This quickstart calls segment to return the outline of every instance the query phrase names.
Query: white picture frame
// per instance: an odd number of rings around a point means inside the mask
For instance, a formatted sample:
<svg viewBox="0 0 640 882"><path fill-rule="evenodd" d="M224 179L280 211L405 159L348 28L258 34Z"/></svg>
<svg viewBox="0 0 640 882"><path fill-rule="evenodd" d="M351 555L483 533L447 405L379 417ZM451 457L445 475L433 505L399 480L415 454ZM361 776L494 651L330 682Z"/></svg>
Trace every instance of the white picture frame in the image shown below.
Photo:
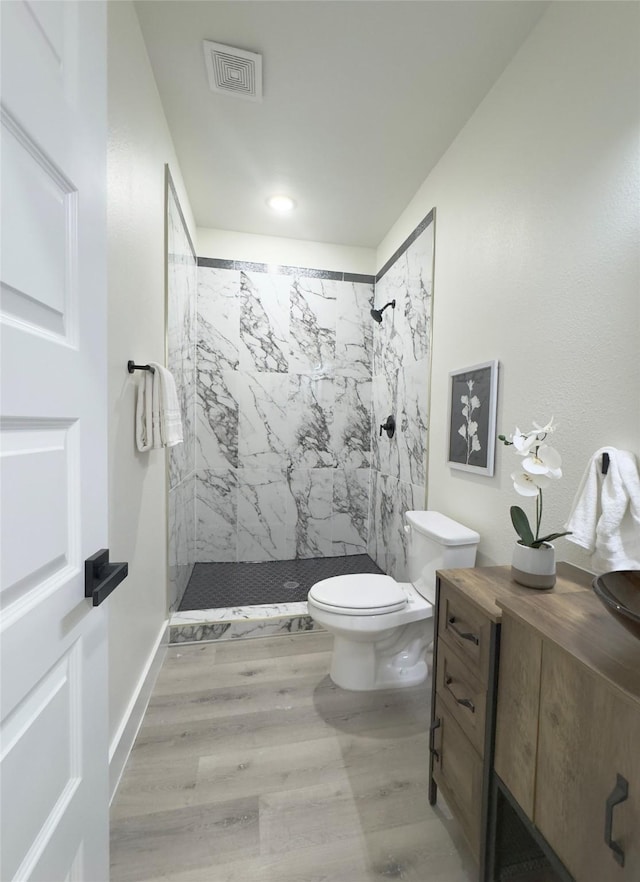
<svg viewBox="0 0 640 882"><path fill-rule="evenodd" d="M490 477L494 476L495 460L498 376L499 364L496 359L469 367L449 372L448 441L448 465L452 468Z"/></svg>

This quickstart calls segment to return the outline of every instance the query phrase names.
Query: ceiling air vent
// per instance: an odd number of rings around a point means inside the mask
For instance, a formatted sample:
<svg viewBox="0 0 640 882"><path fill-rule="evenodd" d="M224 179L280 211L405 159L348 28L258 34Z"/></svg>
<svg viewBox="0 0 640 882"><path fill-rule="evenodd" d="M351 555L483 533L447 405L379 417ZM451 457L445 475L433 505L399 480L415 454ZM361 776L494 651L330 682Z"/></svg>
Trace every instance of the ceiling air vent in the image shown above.
<svg viewBox="0 0 640 882"><path fill-rule="evenodd" d="M255 101L262 101L262 56L258 54L206 40L203 43L208 77L211 90L215 92L229 94Z"/></svg>

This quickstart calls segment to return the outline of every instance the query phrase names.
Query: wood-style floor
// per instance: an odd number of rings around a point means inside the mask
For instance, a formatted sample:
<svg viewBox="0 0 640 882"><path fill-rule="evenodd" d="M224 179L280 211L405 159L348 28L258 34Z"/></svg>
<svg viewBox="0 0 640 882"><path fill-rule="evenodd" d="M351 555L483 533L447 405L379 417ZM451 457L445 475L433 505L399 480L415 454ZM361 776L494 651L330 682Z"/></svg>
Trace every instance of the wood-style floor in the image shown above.
<svg viewBox="0 0 640 882"><path fill-rule="evenodd" d="M453 821L429 805L427 796L429 688L424 687L372 693L343 692L328 678L331 638L324 631L294 636L170 647L112 809L111 882L361 882L395 879L411 882L472 882L475 870Z"/></svg>

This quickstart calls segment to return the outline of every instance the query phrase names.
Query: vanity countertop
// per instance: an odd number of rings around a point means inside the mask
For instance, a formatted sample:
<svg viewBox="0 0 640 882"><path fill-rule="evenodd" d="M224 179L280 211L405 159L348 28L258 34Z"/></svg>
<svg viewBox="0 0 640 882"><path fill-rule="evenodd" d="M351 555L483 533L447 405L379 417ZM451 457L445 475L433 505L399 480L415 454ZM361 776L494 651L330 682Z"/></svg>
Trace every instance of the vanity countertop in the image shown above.
<svg viewBox="0 0 640 882"><path fill-rule="evenodd" d="M532 589L521 586L512 579L510 566L479 567L443 570L437 572L442 579L455 583L456 589L478 608L492 621L497 623L501 621L501 606L506 601L518 598L544 598L560 595L591 592L591 581L594 576L567 563L557 563L557 581L553 588L544 590Z"/></svg>

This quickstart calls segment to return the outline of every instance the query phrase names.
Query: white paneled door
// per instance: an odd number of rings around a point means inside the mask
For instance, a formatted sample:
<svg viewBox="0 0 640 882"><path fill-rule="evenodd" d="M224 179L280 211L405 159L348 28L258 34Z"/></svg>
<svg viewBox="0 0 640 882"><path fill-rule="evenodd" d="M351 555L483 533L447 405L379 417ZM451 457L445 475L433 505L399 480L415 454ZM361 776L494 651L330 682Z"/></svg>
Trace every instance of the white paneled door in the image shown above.
<svg viewBox="0 0 640 882"><path fill-rule="evenodd" d="M4 0L0 4L2 34L0 340L1 348L0 424L1 442L1 739L2 837L0 880L100 882L108 878L108 824L106 618L104 606L94 608L84 597L84 560L107 544L106 417L106 8L103 2Z"/></svg>

